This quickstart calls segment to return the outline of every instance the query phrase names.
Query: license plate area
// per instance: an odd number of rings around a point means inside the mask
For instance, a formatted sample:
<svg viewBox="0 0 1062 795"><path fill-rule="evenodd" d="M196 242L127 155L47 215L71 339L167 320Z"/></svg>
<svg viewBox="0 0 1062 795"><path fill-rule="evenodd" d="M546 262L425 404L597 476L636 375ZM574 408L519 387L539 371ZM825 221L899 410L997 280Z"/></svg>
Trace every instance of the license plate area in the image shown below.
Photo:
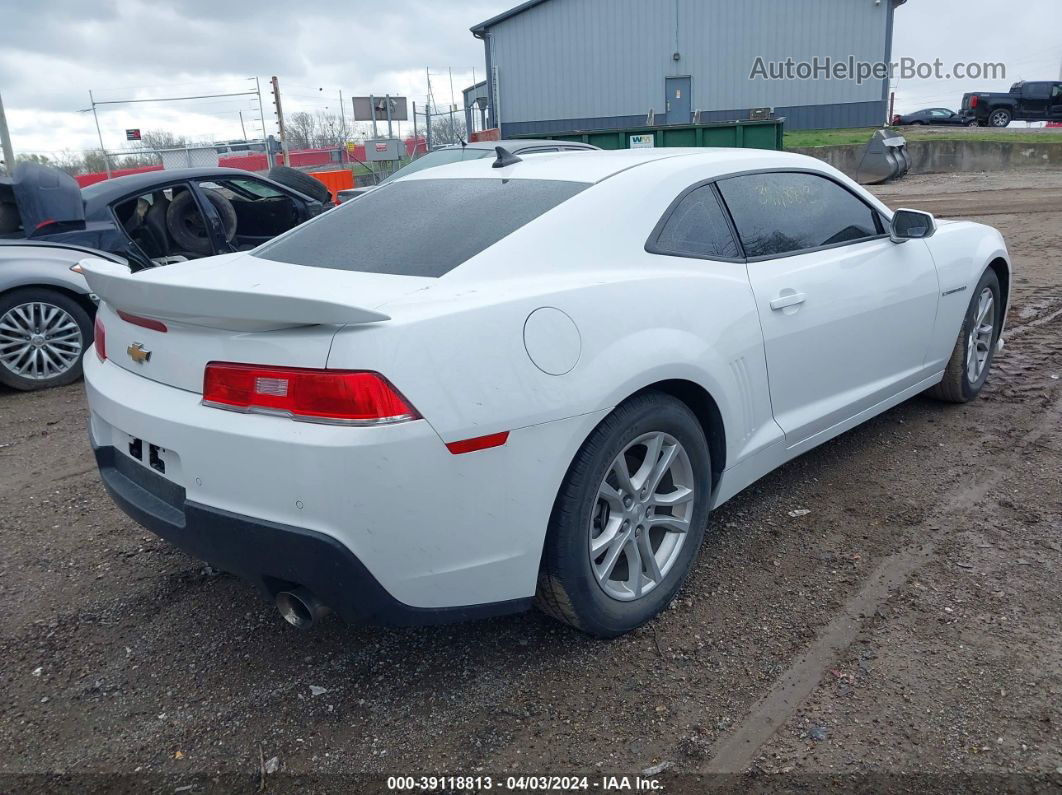
<svg viewBox="0 0 1062 795"><path fill-rule="evenodd" d="M167 477L167 470L171 470L169 477L173 475L172 469L176 464L176 454L169 450L144 439L127 435L127 443L125 447L125 451L129 457Z"/></svg>

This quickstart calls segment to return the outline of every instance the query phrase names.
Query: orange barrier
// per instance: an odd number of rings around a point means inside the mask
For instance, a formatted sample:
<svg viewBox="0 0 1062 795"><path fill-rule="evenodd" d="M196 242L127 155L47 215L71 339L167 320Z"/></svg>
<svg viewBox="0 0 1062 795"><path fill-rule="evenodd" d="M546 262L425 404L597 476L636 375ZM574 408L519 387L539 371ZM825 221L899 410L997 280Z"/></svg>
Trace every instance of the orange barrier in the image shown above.
<svg viewBox="0 0 1062 795"><path fill-rule="evenodd" d="M309 174L323 183L330 191L332 195L333 203L339 204L337 195L338 191L355 187L353 172L347 169L329 171L309 172Z"/></svg>

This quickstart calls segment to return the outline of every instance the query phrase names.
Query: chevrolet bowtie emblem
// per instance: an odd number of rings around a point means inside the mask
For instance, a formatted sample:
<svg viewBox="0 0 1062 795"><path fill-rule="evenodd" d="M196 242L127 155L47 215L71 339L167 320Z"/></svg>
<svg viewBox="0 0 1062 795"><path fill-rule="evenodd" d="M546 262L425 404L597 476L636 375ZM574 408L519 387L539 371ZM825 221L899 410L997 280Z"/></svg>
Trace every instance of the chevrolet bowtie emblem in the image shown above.
<svg viewBox="0 0 1062 795"><path fill-rule="evenodd" d="M135 342L127 348L127 352L131 359L138 364L142 364L149 361L151 357L151 351L145 350L142 344L138 342Z"/></svg>

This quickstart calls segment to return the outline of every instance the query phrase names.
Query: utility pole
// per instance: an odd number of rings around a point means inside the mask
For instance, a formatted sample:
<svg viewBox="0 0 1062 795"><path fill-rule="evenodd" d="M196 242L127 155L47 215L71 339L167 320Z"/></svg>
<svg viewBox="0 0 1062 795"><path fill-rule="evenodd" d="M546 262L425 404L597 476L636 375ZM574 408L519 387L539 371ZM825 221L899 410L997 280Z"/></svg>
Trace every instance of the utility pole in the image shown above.
<svg viewBox="0 0 1062 795"><path fill-rule="evenodd" d="M2 150L5 168L9 175L13 175L15 166L14 155L2 100L0 96L0 144L2 144Z"/></svg>
<svg viewBox="0 0 1062 795"><path fill-rule="evenodd" d="M372 111L372 135L373 139L378 139L377 116L376 101L375 96L370 94L370 104Z"/></svg>
<svg viewBox="0 0 1062 795"><path fill-rule="evenodd" d="M240 110L239 115L243 140L246 141L247 137L242 110Z"/></svg>
<svg viewBox="0 0 1062 795"><path fill-rule="evenodd" d="M432 150L432 127L431 112L430 95L426 98L425 113L426 137L426 147L429 154Z"/></svg>
<svg viewBox="0 0 1062 795"><path fill-rule="evenodd" d="M452 67L448 67L451 96L450 113L450 134L452 138L456 129L454 120L454 116L456 109L456 103L453 80L452 73ZM462 135L459 140L464 141L464 137Z"/></svg>
<svg viewBox="0 0 1062 795"><path fill-rule="evenodd" d="M419 147L419 138L417 120L417 115L416 102L412 100L413 129L414 133L413 138L414 143L413 150L411 154L411 159L417 159Z"/></svg>
<svg viewBox="0 0 1062 795"><path fill-rule="evenodd" d="M260 119L263 143L267 143L267 135L265 123L265 118L259 79L256 75L254 78L248 78L254 80L256 84L256 90L260 112ZM268 161L268 147L266 144L267 159Z"/></svg>
<svg viewBox="0 0 1062 795"><path fill-rule="evenodd" d="M272 76L271 81L273 90L281 149L283 154L284 165L290 168L290 157L285 130L278 76Z"/></svg>
<svg viewBox="0 0 1062 795"><path fill-rule="evenodd" d="M345 148L347 133L345 118L345 111L342 91L339 89L339 106L341 118L340 139L340 146Z"/></svg>
<svg viewBox="0 0 1062 795"><path fill-rule="evenodd" d="M91 107L97 130L101 151L105 160L105 168L108 180L111 177L111 169L108 155L104 146L100 127L96 110L96 105L91 90L89 90Z"/></svg>

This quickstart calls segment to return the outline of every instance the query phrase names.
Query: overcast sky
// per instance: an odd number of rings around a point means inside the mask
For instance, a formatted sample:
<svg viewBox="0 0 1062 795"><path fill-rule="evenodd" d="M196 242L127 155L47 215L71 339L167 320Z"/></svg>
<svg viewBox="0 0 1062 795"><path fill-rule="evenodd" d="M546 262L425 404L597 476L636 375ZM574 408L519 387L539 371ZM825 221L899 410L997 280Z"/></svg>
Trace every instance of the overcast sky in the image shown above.
<svg viewBox="0 0 1062 795"><path fill-rule="evenodd" d="M90 88L97 101L251 91L256 74L262 82L268 131L273 132L268 78L279 74L286 113L302 110L338 110L340 90L347 109L351 95L390 92L422 101L427 91L425 68L430 68L435 99L440 105L450 102L450 67L457 103L461 89L483 75L483 46L469 34L469 26L517 4L515 0L405 0L298 3L276 0L34 0L0 0L0 86L16 151L44 153L98 147L91 114L77 112L88 106ZM1017 79L1057 79L1062 59L1062 0L1025 0L1017 6L990 0L911 0L896 13L894 60L906 55L924 62L940 57L948 68L956 61L1003 62L1008 69L1005 81L902 80L897 88L897 111L937 105L956 107L964 90L1003 90ZM241 137L240 110L248 137L260 136L257 96L248 95L173 103L100 106L100 123L107 148L124 146L124 128L162 129L199 138L221 140Z"/></svg>

